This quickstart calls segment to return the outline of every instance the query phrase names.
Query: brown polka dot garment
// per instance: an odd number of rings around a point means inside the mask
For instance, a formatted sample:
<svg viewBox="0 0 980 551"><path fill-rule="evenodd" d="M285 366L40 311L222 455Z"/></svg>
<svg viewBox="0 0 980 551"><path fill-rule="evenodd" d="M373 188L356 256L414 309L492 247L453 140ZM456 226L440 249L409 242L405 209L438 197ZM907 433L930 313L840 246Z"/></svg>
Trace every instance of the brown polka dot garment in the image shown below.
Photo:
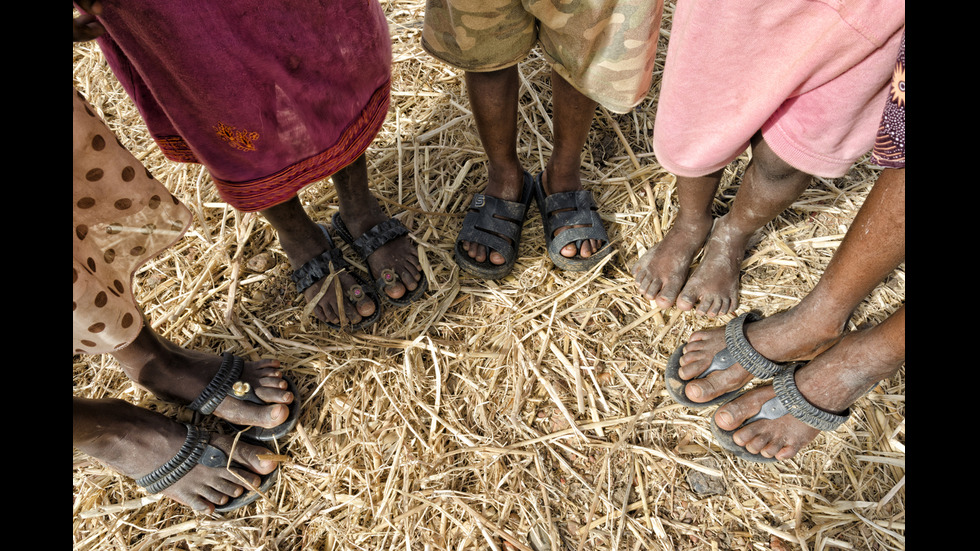
<svg viewBox="0 0 980 551"><path fill-rule="evenodd" d="M144 169L141 163L124 148L82 97L73 90L73 353L93 354L110 352L128 345L142 329L142 315L132 293L132 276L141 265L174 243L189 225L190 212Z"/></svg>

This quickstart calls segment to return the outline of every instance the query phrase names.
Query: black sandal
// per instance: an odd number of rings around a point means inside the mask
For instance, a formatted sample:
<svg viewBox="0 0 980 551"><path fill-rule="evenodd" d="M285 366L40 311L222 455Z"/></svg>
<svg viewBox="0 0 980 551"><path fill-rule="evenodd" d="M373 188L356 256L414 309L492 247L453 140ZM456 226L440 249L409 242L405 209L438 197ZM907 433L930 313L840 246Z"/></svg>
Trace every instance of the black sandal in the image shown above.
<svg viewBox="0 0 980 551"><path fill-rule="evenodd" d="M455 261L463 271L482 278L495 280L505 277L513 268L518 256L521 235L528 208L534 195L532 176L524 171L522 197L518 202L508 201L478 193L474 195L468 212L465 217L456 241L454 252ZM472 258L462 246L463 241L481 245L488 248L488 258L481 263ZM490 249L505 257L505 263L500 265L489 262Z"/></svg>
<svg viewBox="0 0 980 551"><path fill-rule="evenodd" d="M561 269L572 271L587 271L596 265L612 251L607 233L604 227L591 191L584 190L556 193L545 195L542 181L543 171L534 178L534 188L538 208L541 214L548 253L553 263ZM578 253L573 257L566 257L561 254L561 249L573 242L579 251L583 242L592 239L602 241L603 246L589 257L581 257ZM567 228L555 237L555 231L560 228Z"/></svg>
<svg viewBox="0 0 980 551"><path fill-rule="evenodd" d="M355 239L338 213L333 216L332 225L337 234L354 250L370 269L368 262L368 257L381 247L400 236L406 235L410 232L398 219L391 218L373 227ZM427 279L423 272L414 290L406 292L404 296L396 299L389 296L386 289L399 281L399 276L392 269L385 269L375 279L375 290L384 300L397 307L408 306L424 294L428 288Z"/></svg>

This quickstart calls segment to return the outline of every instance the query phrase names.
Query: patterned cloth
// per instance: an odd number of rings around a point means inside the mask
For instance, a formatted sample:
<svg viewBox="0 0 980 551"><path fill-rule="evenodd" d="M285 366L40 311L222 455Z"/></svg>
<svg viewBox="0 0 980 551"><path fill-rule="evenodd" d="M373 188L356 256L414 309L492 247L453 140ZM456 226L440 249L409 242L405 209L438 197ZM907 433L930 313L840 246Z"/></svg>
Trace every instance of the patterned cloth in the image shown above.
<svg viewBox="0 0 980 551"><path fill-rule="evenodd" d="M188 227L191 219L190 212L127 151L78 93L73 90L73 354L99 354L119 349L133 341L143 326L143 319L132 293L132 276L141 265L174 243Z"/></svg>
<svg viewBox="0 0 980 551"><path fill-rule="evenodd" d="M874 148L872 152L872 161L880 166L888 168L905 168L905 37L903 33L901 46L890 86L889 92Z"/></svg>
<svg viewBox="0 0 980 551"><path fill-rule="evenodd" d="M673 19L654 132L654 147L659 163L674 174L690 177L704 176L724 167L746 150L752 137L759 132L781 160L806 173L824 177L841 177L859 157L871 150L888 83L905 25L905 0L857 0L846 2L798 0L729 0L722 2L678 0Z"/></svg>
<svg viewBox="0 0 980 551"><path fill-rule="evenodd" d="M651 86L663 0L432 0L427 0L422 45L435 58L465 71L486 72L507 68L523 60L538 42L557 73L583 94L614 112L625 114L645 98Z"/></svg>
<svg viewBox="0 0 980 551"><path fill-rule="evenodd" d="M291 198L305 185L327 177L359 157L378 133L388 111L391 62L391 47L386 18L377 0L296 0L280 7L258 0L215 1L193 0L104 0L101 20L108 34L99 41L112 69L139 109L154 139L169 158L184 162L200 162L208 168L224 200L241 211L260 211Z"/></svg>

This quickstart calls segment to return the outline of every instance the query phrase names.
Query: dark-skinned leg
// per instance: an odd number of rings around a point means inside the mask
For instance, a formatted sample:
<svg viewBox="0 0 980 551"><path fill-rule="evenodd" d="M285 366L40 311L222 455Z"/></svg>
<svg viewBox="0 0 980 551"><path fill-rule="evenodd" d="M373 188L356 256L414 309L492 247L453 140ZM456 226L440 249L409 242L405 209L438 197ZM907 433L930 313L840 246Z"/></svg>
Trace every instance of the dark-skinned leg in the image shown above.
<svg viewBox="0 0 980 551"><path fill-rule="evenodd" d="M289 259L293 269L298 269L314 257L334 247L320 227L306 213L297 196L287 201L263 211L262 214L277 231L281 246ZM312 312L320 319L337 325L341 322L335 292L327 291ZM343 307L348 323L355 324L374 313L376 306L370 298L366 296L354 306L345 297ZM358 284L349 274L345 273L340 276L340 282L344 291L342 295L346 297L346 290ZM322 282L316 282L304 292L307 301L312 300L319 292Z"/></svg>
<svg viewBox="0 0 980 551"><path fill-rule="evenodd" d="M152 392L156 397L186 405L194 401L218 371L223 359L214 355L184 349L155 333L145 321L143 327L135 340L126 347L111 353L129 377ZM270 405L261 405L226 397L215 411L216 415L233 423L271 428L279 425L287 419L289 412L289 405L295 397L288 390L277 360L262 360L255 362L246 362L241 379L247 381L255 391L257 396Z"/></svg>
<svg viewBox="0 0 980 551"><path fill-rule="evenodd" d="M187 433L185 426L158 414L115 399L94 400L73 397L73 447L105 463L118 472L135 479L146 475L170 460L184 443ZM258 454L271 453L265 448L239 442L231 455L234 461L244 466L231 471L198 465L177 482L161 493L198 511L213 511L215 505L222 505L247 490L233 472L253 486L260 485L260 476L272 472L276 466L272 461L258 459ZM233 441L229 436L213 435L210 444L231 453Z"/></svg>
<svg viewBox="0 0 980 551"><path fill-rule="evenodd" d="M543 177L542 183L546 194L577 191L582 189L580 172L582 151L588 138L597 103L577 90L556 72L552 71L554 147ZM601 240L589 239L582 243L580 250L576 250L575 244L571 243L562 248L561 255L571 258L578 254L585 259L605 245ZM565 228L560 228L555 231L556 236Z"/></svg>
<svg viewBox="0 0 980 551"><path fill-rule="evenodd" d="M469 99L480 139L488 158L488 182L483 194L509 201L519 201L523 188L523 169L517 155L517 126L519 79L518 66L491 72L465 72L465 78ZM488 251L485 246L464 241L462 246L469 256L479 262L487 261L488 254L491 264L503 265L507 260L495 251Z"/></svg>
<svg viewBox="0 0 980 551"><path fill-rule="evenodd" d="M673 306L687 279L693 259L703 247L713 223L711 207L722 177L722 170L702 177L676 177L676 188L678 199L678 212L671 228L661 241L645 253L634 266L633 272L640 294L648 300L656 301L658 307L665 309Z"/></svg>
<svg viewBox="0 0 980 551"><path fill-rule="evenodd" d="M699 313L715 316L733 312L737 308L740 271L749 240L755 233L793 203L809 184L811 177L787 164L774 153L758 133L752 140L752 157L730 211L716 222L706 243L703 259L688 280L676 301L677 308L686 311L696 307Z"/></svg>
<svg viewBox="0 0 980 551"><path fill-rule="evenodd" d="M905 362L905 305L878 326L846 335L836 344L796 372L795 379L800 392L811 404L824 411L841 414L878 382L892 377ZM752 453L782 460L791 458L818 435L819 431L788 414L775 420L762 420L751 423L733 434L734 442ZM751 391L720 407L715 414L715 421L721 429L734 430L758 412L763 404L775 395L771 384Z"/></svg>
<svg viewBox="0 0 980 551"><path fill-rule="evenodd" d="M366 158L362 155L355 161L332 176L339 200L340 215L351 234L356 239L376 225L386 221L388 217L377 200L371 193L369 188ZM398 281L384 290L391 298L399 299L418 287L421 276L421 266L417 257L417 250L408 235L398 237L379 248L369 256L368 263L374 280L386 269L392 269L398 276Z"/></svg>
<svg viewBox="0 0 980 551"><path fill-rule="evenodd" d="M752 346L764 356L778 362L809 360L816 357L839 340L852 313L872 290L905 259L905 170L886 169L882 172L851 225L844 239L815 288L793 308L745 326L745 334ZM680 377L689 380L699 375L709 366L714 355L725 347L723 328L693 333L680 360ZM687 396L695 402L705 402L724 393L744 386L752 377L739 366L735 365L687 385Z"/></svg>

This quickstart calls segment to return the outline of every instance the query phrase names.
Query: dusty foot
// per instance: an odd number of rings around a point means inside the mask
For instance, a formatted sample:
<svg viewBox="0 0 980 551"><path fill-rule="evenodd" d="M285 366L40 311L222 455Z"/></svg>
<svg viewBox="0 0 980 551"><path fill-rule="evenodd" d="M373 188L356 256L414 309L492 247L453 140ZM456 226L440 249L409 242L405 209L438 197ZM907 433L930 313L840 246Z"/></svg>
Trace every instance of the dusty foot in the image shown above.
<svg viewBox="0 0 980 551"><path fill-rule="evenodd" d="M184 442L187 434L186 427L163 416L118 400L88 400L73 398L73 446L104 462L117 471L135 479L146 475L173 458ZM161 493L197 511L211 511L248 491L236 474L253 487L257 487L261 482L260 476L272 472L277 465L271 461L258 459L259 454L270 453L268 449L239 442L230 455L241 467L228 470L197 465L186 475ZM229 453L232 449L232 437L212 434L211 444Z"/></svg>
<svg viewBox="0 0 980 551"><path fill-rule="evenodd" d="M223 359L219 356L184 349L158 336L145 326L137 339L127 347L112 354L120 363L128 376L161 399L187 405L195 400L217 372ZM215 411L215 415L232 423L270 428L278 426L289 417L289 405L295 398L287 389L287 384L276 360L262 360L255 362L246 362L241 378L250 384L258 396L269 405L261 405L228 397L224 399Z"/></svg>
<svg viewBox="0 0 980 551"><path fill-rule="evenodd" d="M705 244L704 255L700 263L688 279L676 301L676 307L684 312L697 307L697 312L713 317L734 312L738 305L738 294L741 262L744 258L750 235L738 232L729 227L727 216L722 216L715 224Z"/></svg>
<svg viewBox="0 0 980 551"><path fill-rule="evenodd" d="M491 164L488 169L488 183L482 194L487 196L513 202L521 200L524 182L524 170L520 167L496 168ZM485 262L488 258L491 263L497 265L502 265L506 263L506 259L502 254L476 242L461 241L461 246L468 256L478 262Z"/></svg>
<svg viewBox="0 0 980 551"><path fill-rule="evenodd" d="M579 191L583 189L577 164L574 171L561 172L557 169L549 165L548 169L541 175L542 183L546 196L559 193ZM588 239L583 241L578 249L574 242L566 245L560 250L560 254L567 258L573 258L578 255L583 258L589 258L606 244L602 239ZM558 227L553 233L552 238L556 237L569 228L582 226Z"/></svg>
<svg viewBox="0 0 980 551"><path fill-rule="evenodd" d="M834 344L842 333L844 327L814 322L814 316L808 316L795 309L791 309L743 326L746 336L750 344L765 357L777 363L810 360ZM685 394L690 400L700 403L707 402L724 394L741 388L754 378L737 363L726 369L713 372L703 379L694 380L710 366L715 355L725 348L725 327L693 333L685 346L679 362L681 367L678 373L682 379L692 381L686 385Z"/></svg>
<svg viewBox="0 0 980 551"><path fill-rule="evenodd" d="M879 337L884 331L877 331L881 326L869 330L849 334L805 366L796 371L796 384L802 394L811 404L824 411L840 414L879 381L890 377L904 364L904 319L903 315L900 350ZM791 458L816 437L819 431L788 414L778 419L756 421L736 431L733 436L735 443L752 453L780 460ZM758 413L762 405L775 395L771 384L748 392L719 408L713 417L720 428L730 431L738 428L748 419Z"/></svg>
<svg viewBox="0 0 980 551"><path fill-rule="evenodd" d="M386 273L394 273L393 282L382 290L392 299L400 299L417 288L422 277L422 269L417 256L418 252L408 235L403 235L385 244L369 256L367 260L372 284ZM356 239L376 225L385 221L389 218L381 209L377 202L373 201L363 208L359 208L355 213L342 209L341 218L351 234Z"/></svg>
<svg viewBox="0 0 980 551"><path fill-rule="evenodd" d="M644 254L632 269L639 293L646 299L655 301L662 310L673 306L686 281L694 257L702 248L711 229L712 221L710 216L693 216L689 218L678 218L663 240Z"/></svg>

